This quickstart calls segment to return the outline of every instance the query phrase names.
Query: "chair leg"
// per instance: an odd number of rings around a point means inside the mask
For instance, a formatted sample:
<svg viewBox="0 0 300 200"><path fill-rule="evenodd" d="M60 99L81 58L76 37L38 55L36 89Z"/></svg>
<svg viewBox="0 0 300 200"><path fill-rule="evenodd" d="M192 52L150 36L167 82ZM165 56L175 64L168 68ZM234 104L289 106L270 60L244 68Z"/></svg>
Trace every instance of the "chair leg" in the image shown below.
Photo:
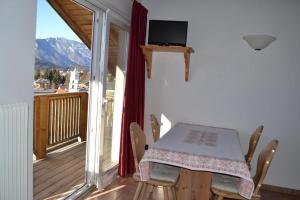
<svg viewBox="0 0 300 200"><path fill-rule="evenodd" d="M214 198L214 196L212 192L210 190L209 200L213 200Z"/></svg>
<svg viewBox="0 0 300 200"><path fill-rule="evenodd" d="M139 199L143 200L144 196L145 195L148 184L146 183L144 183L140 194Z"/></svg>
<svg viewBox="0 0 300 200"><path fill-rule="evenodd" d="M171 187L172 192L173 196L173 199L176 200L177 198L175 187L174 185L173 187Z"/></svg>
<svg viewBox="0 0 300 200"><path fill-rule="evenodd" d="M251 198L251 200L261 200L261 196L256 196ZM254 195L253 195L254 196Z"/></svg>
<svg viewBox="0 0 300 200"><path fill-rule="evenodd" d="M223 200L223 196L217 195L215 199L218 200Z"/></svg>
<svg viewBox="0 0 300 200"><path fill-rule="evenodd" d="M135 193L133 200L138 200L143 186L145 184L143 182L139 181L138 184L138 186Z"/></svg>
<svg viewBox="0 0 300 200"><path fill-rule="evenodd" d="M150 196L153 196L153 191L154 193L155 187L154 186L150 186L152 187L150 192Z"/></svg>
<svg viewBox="0 0 300 200"><path fill-rule="evenodd" d="M168 188L167 187L163 187L164 199L165 200L169 200L168 193Z"/></svg>

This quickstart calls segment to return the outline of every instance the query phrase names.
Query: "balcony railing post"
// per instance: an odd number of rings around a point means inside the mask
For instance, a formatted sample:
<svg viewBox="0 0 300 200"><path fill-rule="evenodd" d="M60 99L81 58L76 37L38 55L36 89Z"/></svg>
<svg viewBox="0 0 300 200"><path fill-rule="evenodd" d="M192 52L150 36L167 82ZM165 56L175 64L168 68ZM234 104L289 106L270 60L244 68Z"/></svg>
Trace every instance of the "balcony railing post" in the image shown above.
<svg viewBox="0 0 300 200"><path fill-rule="evenodd" d="M37 159L41 159L46 157L46 149L48 141L48 124L49 108L48 97L46 96L35 96L34 114L35 116L34 124L35 138L35 151Z"/></svg>
<svg viewBox="0 0 300 200"><path fill-rule="evenodd" d="M80 133L80 137L82 141L86 141L87 124L87 120L88 106L88 93L81 93L80 114L80 124L79 128Z"/></svg>

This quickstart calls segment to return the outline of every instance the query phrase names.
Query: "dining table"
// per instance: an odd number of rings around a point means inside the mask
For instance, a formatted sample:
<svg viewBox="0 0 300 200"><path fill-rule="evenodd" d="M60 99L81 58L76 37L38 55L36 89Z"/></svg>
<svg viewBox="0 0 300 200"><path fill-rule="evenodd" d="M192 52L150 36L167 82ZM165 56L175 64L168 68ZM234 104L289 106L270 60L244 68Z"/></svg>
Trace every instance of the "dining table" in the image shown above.
<svg viewBox="0 0 300 200"><path fill-rule="evenodd" d="M253 194L254 184L249 169L245 161L240 142L238 131L233 129L202 125L185 123L176 123L171 129L156 142L148 147L143 156L139 164L140 175L142 181L146 181L150 179L150 175L153 163L160 163L168 165L180 167L181 171L177 187L177 199L209 200L210 196L210 189L212 178L214 174L223 174L237 177L239 179L237 187L240 195L249 200Z"/></svg>

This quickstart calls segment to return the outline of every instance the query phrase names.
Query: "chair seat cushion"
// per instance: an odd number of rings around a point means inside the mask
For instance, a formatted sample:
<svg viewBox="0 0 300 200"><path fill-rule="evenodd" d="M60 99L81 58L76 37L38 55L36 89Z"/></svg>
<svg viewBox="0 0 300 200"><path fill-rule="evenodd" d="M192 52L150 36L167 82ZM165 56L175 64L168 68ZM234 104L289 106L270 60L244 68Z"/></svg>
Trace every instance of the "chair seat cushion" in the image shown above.
<svg viewBox="0 0 300 200"><path fill-rule="evenodd" d="M228 175L220 174L215 174L213 175L212 184L212 188L216 188L216 189L225 191L233 193L238 193L238 186L239 180L240 178Z"/></svg>
<svg viewBox="0 0 300 200"><path fill-rule="evenodd" d="M181 168L169 165L157 163L154 163L153 166L150 176L151 179L162 181L170 182L174 183L177 181L180 171Z"/></svg>

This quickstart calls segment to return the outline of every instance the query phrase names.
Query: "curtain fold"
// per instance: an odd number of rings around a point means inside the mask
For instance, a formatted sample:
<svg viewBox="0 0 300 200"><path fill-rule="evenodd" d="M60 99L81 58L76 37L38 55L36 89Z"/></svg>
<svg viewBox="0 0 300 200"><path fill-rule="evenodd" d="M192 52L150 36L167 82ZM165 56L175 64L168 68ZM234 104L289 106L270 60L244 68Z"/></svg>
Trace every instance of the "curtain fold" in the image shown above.
<svg viewBox="0 0 300 200"><path fill-rule="evenodd" d="M120 146L119 169L119 175L122 177L135 172L134 159L132 150L131 145L130 136L130 132L129 128L131 122L137 122L143 129L144 121L144 109L145 87L145 62L143 54L140 46L145 44L147 24L147 9L138 2L134 1L132 6L131 27L129 49L127 71L126 79L126 83L123 106L122 122L121 137Z"/></svg>

